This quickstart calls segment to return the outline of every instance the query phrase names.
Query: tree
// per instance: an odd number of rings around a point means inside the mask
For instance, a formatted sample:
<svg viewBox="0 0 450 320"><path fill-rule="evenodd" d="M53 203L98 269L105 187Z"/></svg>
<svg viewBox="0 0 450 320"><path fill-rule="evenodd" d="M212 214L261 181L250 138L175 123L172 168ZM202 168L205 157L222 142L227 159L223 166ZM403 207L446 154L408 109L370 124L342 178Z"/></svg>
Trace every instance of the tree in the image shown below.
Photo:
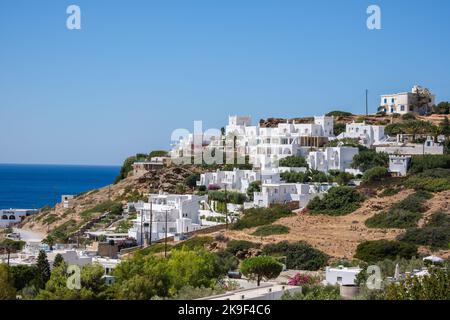
<svg viewBox="0 0 450 320"><path fill-rule="evenodd" d="M185 179L185 183L189 188L194 189L196 187L197 183L197 182L200 178L200 175L198 174L191 174Z"/></svg>
<svg viewBox="0 0 450 320"><path fill-rule="evenodd" d="M243 274L251 280L256 280L258 286L260 286L260 282L265 279L266 280L272 279L277 277L281 272L283 267L280 263L276 261L273 257L267 256L259 256L246 259L241 263L240 270Z"/></svg>
<svg viewBox="0 0 450 320"><path fill-rule="evenodd" d="M60 265L65 263L64 259L61 254L58 253L55 257L53 264L53 267L56 267Z"/></svg>
<svg viewBox="0 0 450 320"><path fill-rule="evenodd" d="M56 240L52 235L48 235L47 237L42 240L42 243L47 244L49 246L50 250L53 250L53 247L56 241Z"/></svg>
<svg viewBox="0 0 450 320"><path fill-rule="evenodd" d="M16 297L16 290L14 287L13 278L8 265L4 264L0 264L0 300L14 300Z"/></svg>
<svg viewBox="0 0 450 320"><path fill-rule="evenodd" d="M405 242L384 240L377 240L373 241L367 241L360 243L357 247L354 257L361 260L368 262L375 262L380 261L385 259L389 259L393 260L397 257L409 259L417 255L417 246Z"/></svg>
<svg viewBox="0 0 450 320"><path fill-rule="evenodd" d="M36 266L37 268L37 284L38 288L44 288L46 283L50 278L51 274L50 265L47 258L45 251L41 250L39 253Z"/></svg>
<svg viewBox="0 0 450 320"><path fill-rule="evenodd" d="M340 185L341 186L345 186L355 177L351 174L346 172L340 172L334 177L334 181Z"/></svg>
<svg viewBox="0 0 450 320"><path fill-rule="evenodd" d="M10 269L11 274L14 280L14 287L19 291L28 286L33 284L37 275L37 270L36 266L18 265L16 266L11 266Z"/></svg>
<svg viewBox="0 0 450 320"><path fill-rule="evenodd" d="M279 166L282 167L307 167L308 165L305 159L306 158L304 158L300 156L290 156L285 158L284 158L279 161Z"/></svg>
<svg viewBox="0 0 450 320"><path fill-rule="evenodd" d="M250 183L248 188L247 189L247 195L250 200L253 200L254 198L254 193L257 192L261 192L261 181L259 180Z"/></svg>
<svg viewBox="0 0 450 320"><path fill-rule="evenodd" d="M407 277L406 279L397 284L397 283L390 284L386 289L386 300L450 300L450 271L436 268L429 269L429 274L422 277L412 276Z"/></svg>
<svg viewBox="0 0 450 320"><path fill-rule="evenodd" d="M352 168L359 169L364 172L374 167L378 167L380 166L387 167L389 159L388 154L384 153L378 153L373 150L364 150L354 156L351 166Z"/></svg>
<svg viewBox="0 0 450 320"><path fill-rule="evenodd" d="M446 136L446 137L450 136L450 122L448 117L444 117L440 125L440 134L442 134Z"/></svg>
<svg viewBox="0 0 450 320"><path fill-rule="evenodd" d="M353 188L346 186L332 187L322 198L318 197L313 198L308 204L307 207L314 214L341 215L349 214L359 208L360 204L364 199L363 195Z"/></svg>
<svg viewBox="0 0 450 320"><path fill-rule="evenodd" d="M370 183L378 181L381 181L389 175L388 169L384 167L373 167L365 172L363 175L362 180L365 183Z"/></svg>

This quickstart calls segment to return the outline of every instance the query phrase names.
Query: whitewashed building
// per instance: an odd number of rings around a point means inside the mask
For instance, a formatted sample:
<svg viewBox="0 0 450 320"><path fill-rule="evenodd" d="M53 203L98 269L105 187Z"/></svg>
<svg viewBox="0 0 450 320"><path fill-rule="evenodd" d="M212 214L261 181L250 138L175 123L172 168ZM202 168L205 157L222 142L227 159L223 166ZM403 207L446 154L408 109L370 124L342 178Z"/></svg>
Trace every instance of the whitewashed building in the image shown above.
<svg viewBox="0 0 450 320"><path fill-rule="evenodd" d="M428 137L424 143L409 143L395 142L383 145L377 146L376 148L376 152L383 152L392 155L442 155L444 152L444 148L441 144L434 142L433 137Z"/></svg>
<svg viewBox="0 0 450 320"><path fill-rule="evenodd" d="M214 172L208 172L200 175L200 180L196 182L198 186L206 186L206 187L214 185L223 189L245 193L247 189L252 182L261 181L268 183L273 182L280 182L280 177L278 172L267 171L251 170L241 170L236 168L232 171L224 171L218 170Z"/></svg>
<svg viewBox="0 0 450 320"><path fill-rule="evenodd" d="M63 195L61 196L63 208L68 209L73 207L74 203L74 196L72 195Z"/></svg>
<svg viewBox="0 0 450 320"><path fill-rule="evenodd" d="M406 176L408 171L409 166L411 161L411 156L399 155L390 155L389 158L389 170L393 175L398 176Z"/></svg>
<svg viewBox="0 0 450 320"><path fill-rule="evenodd" d="M366 122L361 123L357 123L353 122L353 123L346 124L346 131L340 134L336 139L342 139L346 138L357 139L361 145L363 145L369 148L373 145L381 143L387 139L387 137L384 132L385 126L373 125L368 125L364 123Z"/></svg>
<svg viewBox="0 0 450 320"><path fill-rule="evenodd" d="M435 95L431 93L428 89L415 85L411 90L411 92L405 92L392 94L382 95L381 97L380 106L379 110L384 112L387 114L405 114L411 112L422 114L427 113L435 103ZM422 101L421 100L422 105L417 106L419 96L426 98Z"/></svg>
<svg viewBox="0 0 450 320"><path fill-rule="evenodd" d="M4 210L0 210L0 228L5 228L21 222L27 217L32 215L38 213L38 210L34 209L2 209Z"/></svg>
<svg viewBox="0 0 450 320"><path fill-rule="evenodd" d="M255 192L254 195L253 206L258 207L269 207L274 204L285 204L291 202L299 202L299 208L305 208L309 202L309 201L318 196L320 197L336 184L323 183L325 184L317 183L303 184L293 183L288 183L280 182L282 183L263 184L261 187L261 192Z"/></svg>
<svg viewBox="0 0 450 320"><path fill-rule="evenodd" d="M344 171L351 168L350 166L352 162L355 155L359 153L358 148L352 147L328 147L323 150L311 151L306 159L310 168L310 169L319 171L323 172L327 172L330 170L335 170Z"/></svg>
<svg viewBox="0 0 450 320"><path fill-rule="evenodd" d="M200 203L207 200L207 196L187 195L161 194L151 194L147 203L135 203L134 206L137 212L137 218L133 220L133 225L128 232L129 237L136 239L137 243L141 244L149 239L156 240L164 238L167 231L168 237L181 233L185 233L201 229L202 228L199 216L200 207Z"/></svg>
<svg viewBox="0 0 450 320"><path fill-rule="evenodd" d="M331 267L326 267L326 277L325 282L329 285L344 285L342 286L354 285L358 274L363 270L358 267L346 267L340 266L335 268Z"/></svg>

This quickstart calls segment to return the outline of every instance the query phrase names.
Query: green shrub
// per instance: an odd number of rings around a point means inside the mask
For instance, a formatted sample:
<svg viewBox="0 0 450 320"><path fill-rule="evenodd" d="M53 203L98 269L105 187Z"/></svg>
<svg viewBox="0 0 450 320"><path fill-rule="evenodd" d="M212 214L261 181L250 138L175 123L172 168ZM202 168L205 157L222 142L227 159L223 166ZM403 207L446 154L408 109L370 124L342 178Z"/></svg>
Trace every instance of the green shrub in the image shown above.
<svg viewBox="0 0 450 320"><path fill-rule="evenodd" d="M279 166L282 167L307 167L308 165L304 157L298 156L290 156L285 158L284 158L279 161Z"/></svg>
<svg viewBox="0 0 450 320"><path fill-rule="evenodd" d="M290 229L286 226L280 225L266 225L268 226L263 226L259 227L256 231L251 234L254 236L266 236L284 234L288 234Z"/></svg>
<svg viewBox="0 0 450 320"><path fill-rule="evenodd" d="M431 169L441 168L444 169L450 169L450 156L448 153L443 155L433 155L413 156L412 159L410 168L408 173L419 173Z"/></svg>
<svg viewBox="0 0 450 320"><path fill-rule="evenodd" d="M375 215L365 221L365 225L370 228L393 228L404 229L414 227L416 226L421 217L420 213L401 210L392 210L387 212L383 212Z"/></svg>
<svg viewBox="0 0 450 320"><path fill-rule="evenodd" d="M399 202L394 204L390 209L397 210L395 209L402 210L413 212L424 212L428 209L423 205L425 201L432 198L432 196L430 193L423 191L418 191L414 193L413 193L403 200Z"/></svg>
<svg viewBox="0 0 450 320"><path fill-rule="evenodd" d="M230 240L227 244L227 246L226 251L234 255L238 252L241 251L246 251L252 248L259 248L260 246L259 244L244 240Z"/></svg>
<svg viewBox="0 0 450 320"><path fill-rule="evenodd" d="M332 111L326 114L326 116L345 117L348 117L353 115L352 113L344 111L337 110L333 110L335 111Z"/></svg>
<svg viewBox="0 0 450 320"><path fill-rule="evenodd" d="M327 192L321 200L318 196L310 201L307 207L311 212L313 214L342 215L348 214L354 211L360 207L360 203L364 200L364 196L362 195L353 188L344 186L339 187L333 187Z"/></svg>
<svg viewBox="0 0 450 320"><path fill-rule="evenodd" d="M395 195L399 193L401 189L397 188L387 187L389 188L385 188L379 195L381 197L386 197Z"/></svg>
<svg viewBox="0 0 450 320"><path fill-rule="evenodd" d="M96 214L102 214L108 212L112 215L118 215L122 214L123 210L123 205L119 202L110 201L106 201L106 202L101 203L90 209L84 211L80 213L80 215L83 219L87 220L89 219Z"/></svg>
<svg viewBox="0 0 450 320"><path fill-rule="evenodd" d="M408 230L402 235L398 236L398 240L415 244L429 246L433 248L440 249L448 249L450 242L450 215L447 213L439 211L430 216L428 220L425 225L421 228L413 228Z"/></svg>
<svg viewBox="0 0 450 320"><path fill-rule="evenodd" d="M208 199L220 202L226 202L236 204L242 204L247 200L247 196L246 194L232 191L227 191L225 194L225 191L214 191L212 190L208 192Z"/></svg>
<svg viewBox="0 0 450 320"><path fill-rule="evenodd" d="M270 224L281 218L293 215L293 212L286 206L277 205L270 208L252 208L244 211L240 218L237 222L233 224L232 229L236 230L240 230L248 228L256 227Z"/></svg>
<svg viewBox="0 0 450 320"><path fill-rule="evenodd" d="M379 153L374 150L368 149L360 152L354 156L351 164L352 168L359 169L364 172L372 168L377 167L387 167L388 165L389 158L388 154L384 153Z"/></svg>
<svg viewBox="0 0 450 320"><path fill-rule="evenodd" d="M280 174L281 179L286 182L289 183L305 183L311 181L311 180L310 176L306 173L300 172L284 172Z"/></svg>
<svg viewBox="0 0 450 320"><path fill-rule="evenodd" d="M196 236L177 244L173 246L173 249L180 249L182 248L188 250L193 250L196 248L203 248L207 245L211 244L214 240L212 237L208 236Z"/></svg>
<svg viewBox="0 0 450 320"><path fill-rule="evenodd" d="M356 252L354 256L356 258L370 263L380 261L385 259L389 259L393 260L398 257L408 259L417 256L417 246L409 243L397 241L379 240L373 241L368 241L360 243L357 247Z"/></svg>
<svg viewBox="0 0 450 320"><path fill-rule="evenodd" d="M405 182L405 186L409 188L413 188L417 190L425 190L431 192L439 192L444 191L450 189L450 169L435 168L437 169L428 169L422 172L409 177L407 181Z"/></svg>
<svg viewBox="0 0 450 320"><path fill-rule="evenodd" d="M365 221L365 225L370 228L396 228L403 229L415 227L422 216L422 213L428 209L424 206L424 202L433 196L427 192L422 191L418 191L399 202L392 205L388 211L377 214Z"/></svg>
<svg viewBox="0 0 450 320"><path fill-rule="evenodd" d="M329 257L321 251L314 248L306 242L303 241L294 243L290 243L285 241L274 244L269 244L263 247L263 254L281 257L286 257L286 268L291 269L306 270L315 271L327 265Z"/></svg>
<svg viewBox="0 0 450 320"><path fill-rule="evenodd" d="M378 181L382 181L385 178L389 176L389 173L387 168L383 167L374 167L364 172L362 179L363 183L370 183Z"/></svg>
<svg viewBox="0 0 450 320"><path fill-rule="evenodd" d="M339 286L335 286L329 285L325 286L318 284L314 284L312 285L306 285L302 286L302 291L292 294L288 292L284 294L281 298L283 300L315 300L313 301L322 300L341 300L341 298Z"/></svg>

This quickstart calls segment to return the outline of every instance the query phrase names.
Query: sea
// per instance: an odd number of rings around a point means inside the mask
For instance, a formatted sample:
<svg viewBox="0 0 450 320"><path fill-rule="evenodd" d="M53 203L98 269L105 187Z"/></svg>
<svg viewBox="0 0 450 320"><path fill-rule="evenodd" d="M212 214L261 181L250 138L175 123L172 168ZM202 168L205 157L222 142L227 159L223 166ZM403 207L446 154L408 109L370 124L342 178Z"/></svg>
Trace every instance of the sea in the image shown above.
<svg viewBox="0 0 450 320"><path fill-rule="evenodd" d="M0 209L37 209L47 205L52 206L61 201L61 195L75 195L87 191L105 186L112 183L120 170L120 166L95 166L73 165L46 165L12 164L0 164Z"/></svg>

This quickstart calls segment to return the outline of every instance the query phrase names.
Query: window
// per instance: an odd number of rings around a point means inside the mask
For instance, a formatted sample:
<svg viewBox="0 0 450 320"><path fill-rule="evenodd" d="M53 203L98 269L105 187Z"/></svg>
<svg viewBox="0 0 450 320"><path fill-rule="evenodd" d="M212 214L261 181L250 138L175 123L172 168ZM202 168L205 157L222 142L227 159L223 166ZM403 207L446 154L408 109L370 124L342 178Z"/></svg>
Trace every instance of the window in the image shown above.
<svg viewBox="0 0 450 320"><path fill-rule="evenodd" d="M395 99L393 97L391 100L391 103L394 103L395 101Z"/></svg>
<svg viewBox="0 0 450 320"><path fill-rule="evenodd" d="M405 106L403 105L401 105L400 109L401 111L405 111Z"/></svg>
<svg viewBox="0 0 450 320"><path fill-rule="evenodd" d="M342 277L337 277L337 281L338 283L342 283Z"/></svg>
<svg viewBox="0 0 450 320"><path fill-rule="evenodd" d="M13 215L12 214L9 218L9 220L15 220L15 216Z"/></svg>
<svg viewBox="0 0 450 320"><path fill-rule="evenodd" d="M384 101L385 105L387 103L387 99L385 97Z"/></svg>
<svg viewBox="0 0 450 320"><path fill-rule="evenodd" d="M7 215L3 215L2 218L2 220L8 220L8 216Z"/></svg>
<svg viewBox="0 0 450 320"><path fill-rule="evenodd" d="M391 108L391 111L389 112L394 113L394 108Z"/></svg>

